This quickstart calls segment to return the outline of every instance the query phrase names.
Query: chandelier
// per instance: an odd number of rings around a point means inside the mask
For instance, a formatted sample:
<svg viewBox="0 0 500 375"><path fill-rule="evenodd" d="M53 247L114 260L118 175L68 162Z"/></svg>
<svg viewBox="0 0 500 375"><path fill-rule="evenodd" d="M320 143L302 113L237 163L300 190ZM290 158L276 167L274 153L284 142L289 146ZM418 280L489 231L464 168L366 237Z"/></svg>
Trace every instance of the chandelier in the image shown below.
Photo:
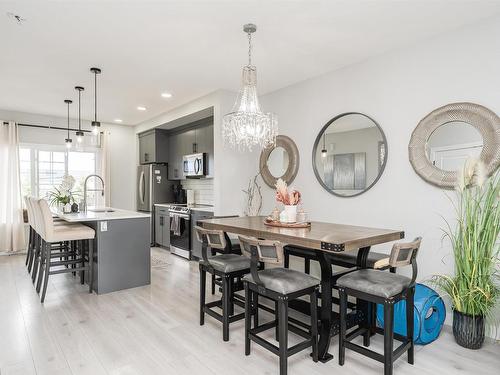
<svg viewBox="0 0 500 375"><path fill-rule="evenodd" d="M229 143L231 147L242 150L246 149L251 151L253 146L257 146L261 148L266 148L275 144L276 135L278 131L277 118L275 114L262 112L259 105L257 90L257 80L256 67L252 65L251 57L252 49L251 39L252 35L256 30L256 25L252 24L247 24L242 28L248 37L248 65L243 67L242 78L242 84L236 101L231 112L225 115L223 119L223 141Z"/></svg>

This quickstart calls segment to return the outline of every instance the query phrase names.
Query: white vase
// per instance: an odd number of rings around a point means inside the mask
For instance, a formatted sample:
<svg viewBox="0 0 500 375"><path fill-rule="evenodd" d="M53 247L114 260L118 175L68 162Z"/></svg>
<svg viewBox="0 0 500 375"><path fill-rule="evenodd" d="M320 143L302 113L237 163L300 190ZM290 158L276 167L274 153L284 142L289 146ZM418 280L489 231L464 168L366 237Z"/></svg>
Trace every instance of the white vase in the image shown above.
<svg viewBox="0 0 500 375"><path fill-rule="evenodd" d="M71 205L72 204L68 203L64 205L63 210L64 213L71 213Z"/></svg>
<svg viewBox="0 0 500 375"><path fill-rule="evenodd" d="M285 205L284 207L286 215L286 219L288 223L291 223L296 222L297 212L297 206L295 205Z"/></svg>

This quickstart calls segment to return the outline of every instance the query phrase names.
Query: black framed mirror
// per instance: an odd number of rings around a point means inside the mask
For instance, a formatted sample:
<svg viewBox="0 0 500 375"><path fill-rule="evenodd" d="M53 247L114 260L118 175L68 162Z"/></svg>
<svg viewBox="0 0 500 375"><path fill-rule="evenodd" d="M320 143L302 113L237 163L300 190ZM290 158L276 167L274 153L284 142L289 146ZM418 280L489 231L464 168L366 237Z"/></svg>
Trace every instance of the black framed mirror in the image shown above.
<svg viewBox="0 0 500 375"><path fill-rule="evenodd" d="M375 120L364 114L356 112L349 112L338 115L326 123L318 134L313 147L312 158L313 169L316 177L321 185L331 194L341 197L352 197L357 196L367 191L378 181L386 166L388 150L387 140L382 129Z"/></svg>

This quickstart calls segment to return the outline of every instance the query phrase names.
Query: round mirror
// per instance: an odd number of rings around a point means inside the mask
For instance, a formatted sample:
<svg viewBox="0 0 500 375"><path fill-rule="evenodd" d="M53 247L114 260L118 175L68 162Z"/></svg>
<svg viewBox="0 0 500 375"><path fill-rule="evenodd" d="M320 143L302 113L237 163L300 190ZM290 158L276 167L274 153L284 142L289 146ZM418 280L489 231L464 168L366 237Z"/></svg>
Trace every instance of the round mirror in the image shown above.
<svg viewBox="0 0 500 375"><path fill-rule="evenodd" d="M385 136L379 125L372 118L360 113L345 113L334 118L325 125L317 136L313 149L313 168L317 179L326 190L335 195L343 197L350 197L360 195L372 187L380 177L386 165L387 153L387 144Z"/></svg>
<svg viewBox="0 0 500 375"><path fill-rule="evenodd" d="M461 169L468 157L479 157L483 147L483 140L479 131L471 124L461 121L450 121L436 128L429 137L426 143L426 154L428 159L433 165L442 170L451 171L457 171Z"/></svg>
<svg viewBox="0 0 500 375"><path fill-rule="evenodd" d="M276 177L279 178L283 176L288 168L289 163L289 159L287 151L282 147L275 147L271 152L267 161L267 166L271 174Z"/></svg>
<svg viewBox="0 0 500 375"><path fill-rule="evenodd" d="M293 181L297 174L299 165L299 155L297 147L291 138L283 135L278 135L274 146L265 149L261 152L260 159L260 172L263 179L266 184L274 189L277 179L282 178L288 185Z"/></svg>
<svg viewBox="0 0 500 375"><path fill-rule="evenodd" d="M459 172L468 157L477 157L484 164L486 176L493 174L500 164L500 118L493 112L487 108L475 103L462 102L448 104L436 109L423 118L416 127L412 134L408 148L409 152L409 159L416 173L426 181L441 188L455 189Z"/></svg>

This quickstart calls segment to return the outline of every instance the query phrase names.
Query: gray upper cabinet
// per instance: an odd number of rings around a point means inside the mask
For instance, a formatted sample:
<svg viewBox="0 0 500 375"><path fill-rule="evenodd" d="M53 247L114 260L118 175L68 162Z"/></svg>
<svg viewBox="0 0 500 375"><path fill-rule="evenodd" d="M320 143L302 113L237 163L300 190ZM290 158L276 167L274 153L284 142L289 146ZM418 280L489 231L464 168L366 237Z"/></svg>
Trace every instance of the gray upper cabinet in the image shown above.
<svg viewBox="0 0 500 375"><path fill-rule="evenodd" d="M169 148L168 179L171 180L179 180L184 178L183 174L182 165L182 147L181 143L182 141L181 134L172 134L169 138L168 145L169 143Z"/></svg>
<svg viewBox="0 0 500 375"><path fill-rule="evenodd" d="M214 128L213 125L208 125L196 129L196 133L197 153L206 153L208 165L207 166L207 177L213 177L214 168L214 136L213 132Z"/></svg>
<svg viewBox="0 0 500 375"><path fill-rule="evenodd" d="M143 133L138 134L139 140L139 148L140 164L157 163L167 163L169 154L168 149L168 134L165 130L157 129L153 129Z"/></svg>

